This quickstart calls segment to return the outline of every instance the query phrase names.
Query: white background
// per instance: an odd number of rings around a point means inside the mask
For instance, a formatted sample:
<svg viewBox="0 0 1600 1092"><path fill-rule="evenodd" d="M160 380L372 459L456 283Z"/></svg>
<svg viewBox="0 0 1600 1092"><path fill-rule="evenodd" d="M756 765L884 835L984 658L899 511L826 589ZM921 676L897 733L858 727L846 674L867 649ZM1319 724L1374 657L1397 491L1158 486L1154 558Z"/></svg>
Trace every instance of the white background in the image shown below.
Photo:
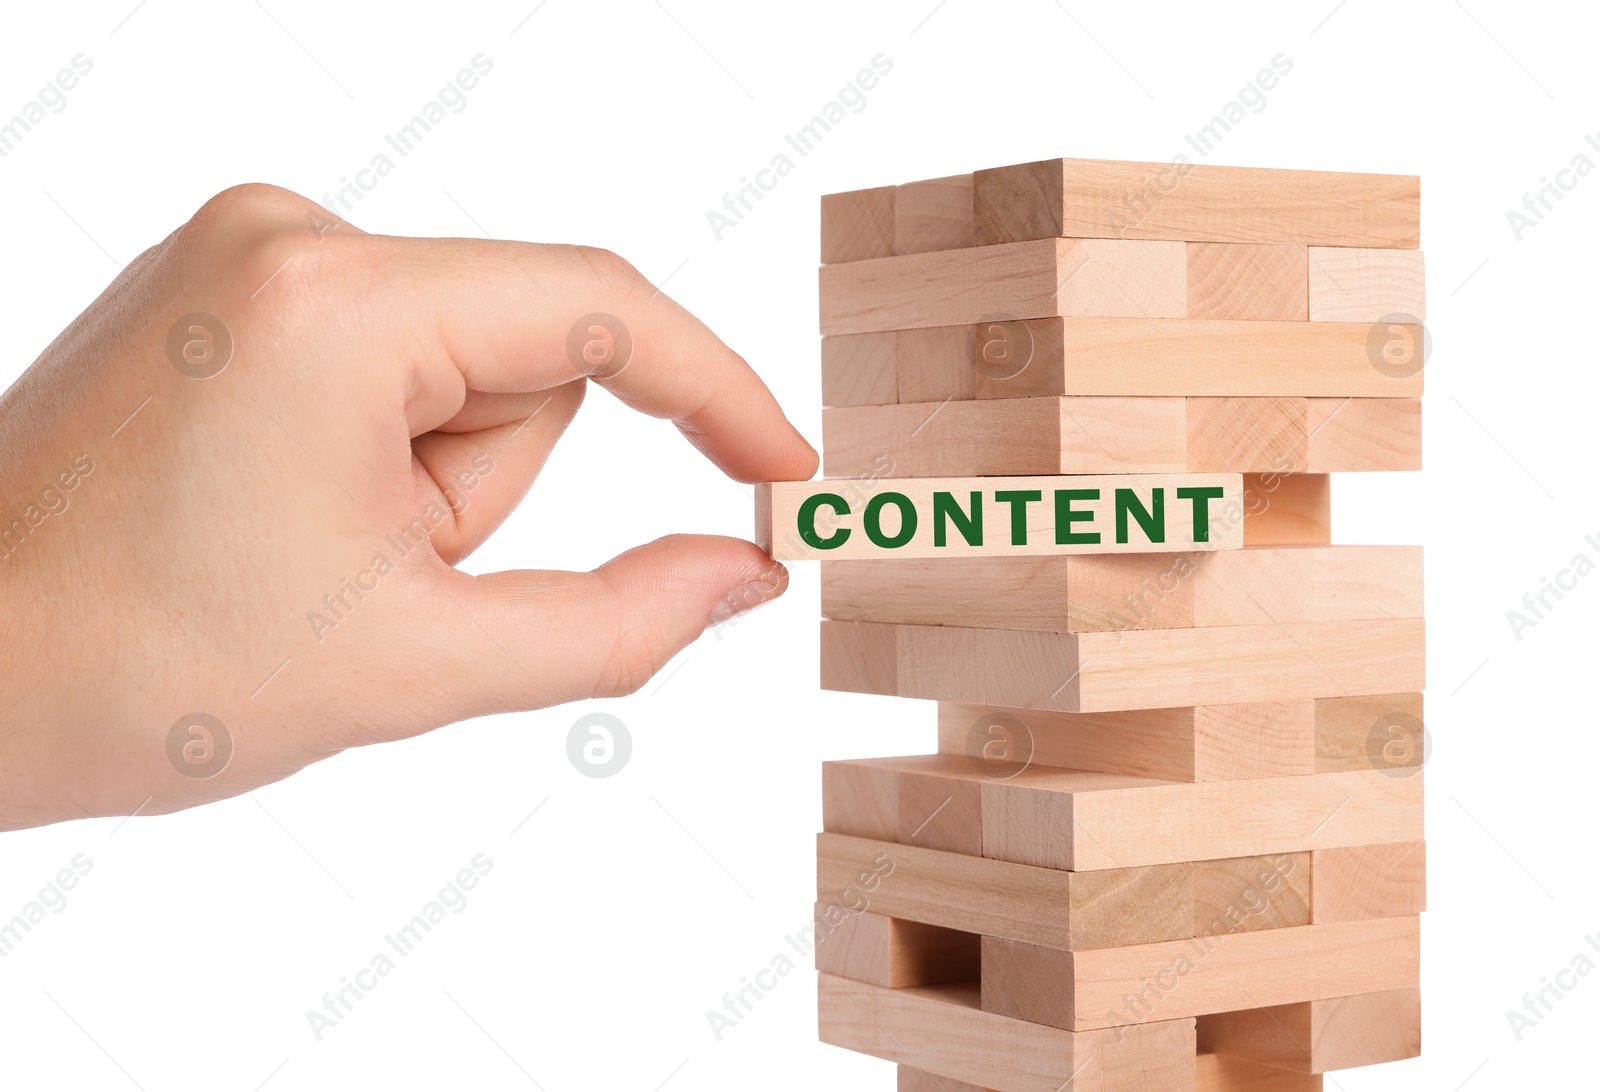
<svg viewBox="0 0 1600 1092"><path fill-rule="evenodd" d="M621 251L749 358L813 442L819 442L815 274L819 194L1059 155L1167 160L1279 52L1295 67L1205 162L1421 174L1434 356L1428 370L1426 472L1336 481L1336 541L1426 543L1429 593L1429 910L1425 921L1425 1058L1329 1078L1330 1090L1549 1088L1591 1084L1599 974L1517 1041L1505 1017L1600 932L1594 845L1594 657L1600 578L1585 581L1518 642L1505 615L1600 532L1593 480L1595 248L1600 178L1586 177L1519 242L1505 214L1573 158L1600 124L1592 27L1491 0L1241 5L919 2L777 5L650 2L332 5L289 0L8 5L0 31L0 117L18 109L79 52L94 69L0 164L0 376L9 382L125 263L229 183L268 180L319 198L353 174L476 53L495 63L469 99L368 195L351 218L369 231L587 242ZM704 1015L777 953L810 916L821 759L932 750L933 705L817 691L817 571L798 565L789 597L696 644L634 698L592 704L625 719L635 743L631 763L609 780L579 776L564 749L578 706L455 726L415 741L345 754L250 796L169 818L79 822L0 837L0 918L12 915L79 852L94 870L0 966L0 1087L94 1089L482 1088L572 1090L892 1088L891 1066L816 1044L812 976L796 971L718 1042ZM751 504L671 430L593 396L526 503L471 567L588 566L670 530L746 534ZM305 1017L478 852L495 863L470 900L318 1043ZM705 216L880 52L894 70L737 228L716 241ZM580 500L598 485L628 499L602 511Z"/></svg>

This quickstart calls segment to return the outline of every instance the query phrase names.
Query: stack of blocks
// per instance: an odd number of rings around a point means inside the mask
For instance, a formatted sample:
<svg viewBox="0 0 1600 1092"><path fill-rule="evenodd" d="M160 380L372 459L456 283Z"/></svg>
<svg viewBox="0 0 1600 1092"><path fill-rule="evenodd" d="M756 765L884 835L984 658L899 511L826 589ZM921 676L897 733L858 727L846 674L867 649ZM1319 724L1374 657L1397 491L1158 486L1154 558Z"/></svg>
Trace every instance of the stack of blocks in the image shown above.
<svg viewBox="0 0 1600 1092"><path fill-rule="evenodd" d="M1322 1089L1323 1072L1412 1057L1420 1052L1419 923L1424 900L1422 555L1415 546L1330 545L1330 472L1419 469L1423 285L1418 178L1206 166L1055 160L824 197L820 281L825 481L763 486L757 528L776 556L822 558L822 687L937 701L938 754L825 763L816 927L822 1040L898 1063L900 1092L1135 1092Z"/></svg>

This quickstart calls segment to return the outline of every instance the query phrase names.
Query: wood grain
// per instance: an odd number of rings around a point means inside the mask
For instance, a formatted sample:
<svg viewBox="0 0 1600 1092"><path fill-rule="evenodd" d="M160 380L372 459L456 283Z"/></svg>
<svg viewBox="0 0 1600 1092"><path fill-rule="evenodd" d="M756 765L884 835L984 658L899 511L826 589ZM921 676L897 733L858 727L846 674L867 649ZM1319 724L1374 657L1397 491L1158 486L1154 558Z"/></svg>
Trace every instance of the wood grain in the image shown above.
<svg viewBox="0 0 1600 1092"><path fill-rule="evenodd" d="M978 981L979 975L979 939L977 935L819 902L815 908L816 930L815 964L818 971L889 988Z"/></svg>
<svg viewBox="0 0 1600 1092"><path fill-rule="evenodd" d="M1073 1092L1185 1092L1194 1088L1194 1020L1166 1020L1124 1029L1076 1033L1010 1019L982 1011L976 985L917 987L893 991L824 974L819 976L819 1034L821 1041L906 1065L921 1066L945 1076L1005 1092L1059 1092L1070 1081Z"/></svg>
<svg viewBox="0 0 1600 1092"><path fill-rule="evenodd" d="M891 404L899 401L896 371L896 334L891 331L822 339L821 346L822 401L824 406L849 406Z"/></svg>
<svg viewBox="0 0 1600 1092"><path fill-rule="evenodd" d="M1324 1083L1321 1075L1299 1074L1225 1055L1202 1053L1196 1059L1196 1092L1323 1092Z"/></svg>
<svg viewBox="0 0 1600 1092"><path fill-rule="evenodd" d="M1408 315L1413 322L1425 320L1424 258L1421 250L1310 247L1309 255L1309 316L1312 321L1352 322L1376 322L1395 314Z"/></svg>
<svg viewBox="0 0 1600 1092"><path fill-rule="evenodd" d="M1000 938L983 938L981 1004L989 1013L1065 1029L1083 1031L1209 1014L1415 987L1420 969L1420 920L1413 917L1250 931L1122 948L1067 952Z"/></svg>
<svg viewBox="0 0 1600 1092"><path fill-rule="evenodd" d="M1138 241L1056 239L885 257L822 266L819 271L820 329L825 336L1055 316L1157 318L1182 318L1187 305L1182 244Z"/></svg>
<svg viewBox="0 0 1600 1092"><path fill-rule="evenodd" d="M1250 546L1327 544L1331 542L1331 481L1327 474L1292 473L1246 474L1244 485L1244 500L1241 520L1244 544ZM1231 510L1223 508L1224 519L1232 515Z"/></svg>
<svg viewBox="0 0 1600 1092"><path fill-rule="evenodd" d="M1316 701L1316 762L1319 773L1349 770L1382 769L1398 776L1422 767L1425 756L1425 743L1419 726L1423 724L1424 706L1422 693L1410 692L1321 698Z"/></svg>
<svg viewBox="0 0 1600 1092"><path fill-rule="evenodd" d="M902 184L895 188L894 207L894 235L902 253L918 253L966 248L974 245L973 201L973 180L970 173Z"/></svg>
<svg viewBox="0 0 1600 1092"><path fill-rule="evenodd" d="M898 254L893 235L895 220L895 186L886 186L822 196L821 201L821 261L826 262L848 262Z"/></svg>
<svg viewBox="0 0 1600 1092"><path fill-rule="evenodd" d="M1416 248L1420 237L1420 182L1413 176L1280 170L1185 163L1144 163L1095 160L1055 159L974 172L975 236L979 244L1061 236L1363 247Z"/></svg>
<svg viewBox="0 0 1600 1092"><path fill-rule="evenodd" d="M1421 913L1426 907L1425 844L1421 840L1387 844L1333 848L1312 853L1313 888L1312 921L1321 923L1385 917L1402 917Z"/></svg>
<svg viewBox="0 0 1600 1092"><path fill-rule="evenodd" d="M1196 1023L1200 1050L1228 1055L1298 1073L1315 1074L1417 1057L1421 1051L1421 992L1415 985L1398 989L1202 1016Z"/></svg>
<svg viewBox="0 0 1600 1092"><path fill-rule="evenodd" d="M1203 242L1186 244L1188 300L1187 318L1201 318L1306 321L1308 317L1308 257L1306 247L1290 244L1250 244Z"/></svg>

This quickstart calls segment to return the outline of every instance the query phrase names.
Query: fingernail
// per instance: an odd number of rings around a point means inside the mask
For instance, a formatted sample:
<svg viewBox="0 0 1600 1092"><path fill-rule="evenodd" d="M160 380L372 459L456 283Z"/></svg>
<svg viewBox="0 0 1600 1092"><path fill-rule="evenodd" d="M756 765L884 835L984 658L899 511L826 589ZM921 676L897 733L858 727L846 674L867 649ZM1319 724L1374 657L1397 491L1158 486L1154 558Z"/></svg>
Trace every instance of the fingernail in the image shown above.
<svg viewBox="0 0 1600 1092"><path fill-rule="evenodd" d="M780 563L775 562L756 578L729 591L714 607L710 613L708 625L716 625L748 612L780 596L787 587L789 571Z"/></svg>

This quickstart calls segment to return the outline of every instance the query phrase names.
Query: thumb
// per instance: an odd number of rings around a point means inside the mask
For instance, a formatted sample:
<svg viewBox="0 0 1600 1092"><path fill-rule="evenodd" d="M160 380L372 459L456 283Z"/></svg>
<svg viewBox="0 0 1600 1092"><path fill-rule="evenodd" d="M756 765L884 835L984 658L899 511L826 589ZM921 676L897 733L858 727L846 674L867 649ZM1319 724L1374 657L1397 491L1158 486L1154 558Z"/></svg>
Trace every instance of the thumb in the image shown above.
<svg viewBox="0 0 1600 1092"><path fill-rule="evenodd" d="M435 670L445 671L439 694L441 723L497 712L531 709L600 696L621 696L635 691L706 628L780 596L787 586L788 571L749 541L719 536L671 535L627 551L589 573L541 570L506 571L476 577L448 570L445 591L465 616L460 626L430 627Z"/></svg>

